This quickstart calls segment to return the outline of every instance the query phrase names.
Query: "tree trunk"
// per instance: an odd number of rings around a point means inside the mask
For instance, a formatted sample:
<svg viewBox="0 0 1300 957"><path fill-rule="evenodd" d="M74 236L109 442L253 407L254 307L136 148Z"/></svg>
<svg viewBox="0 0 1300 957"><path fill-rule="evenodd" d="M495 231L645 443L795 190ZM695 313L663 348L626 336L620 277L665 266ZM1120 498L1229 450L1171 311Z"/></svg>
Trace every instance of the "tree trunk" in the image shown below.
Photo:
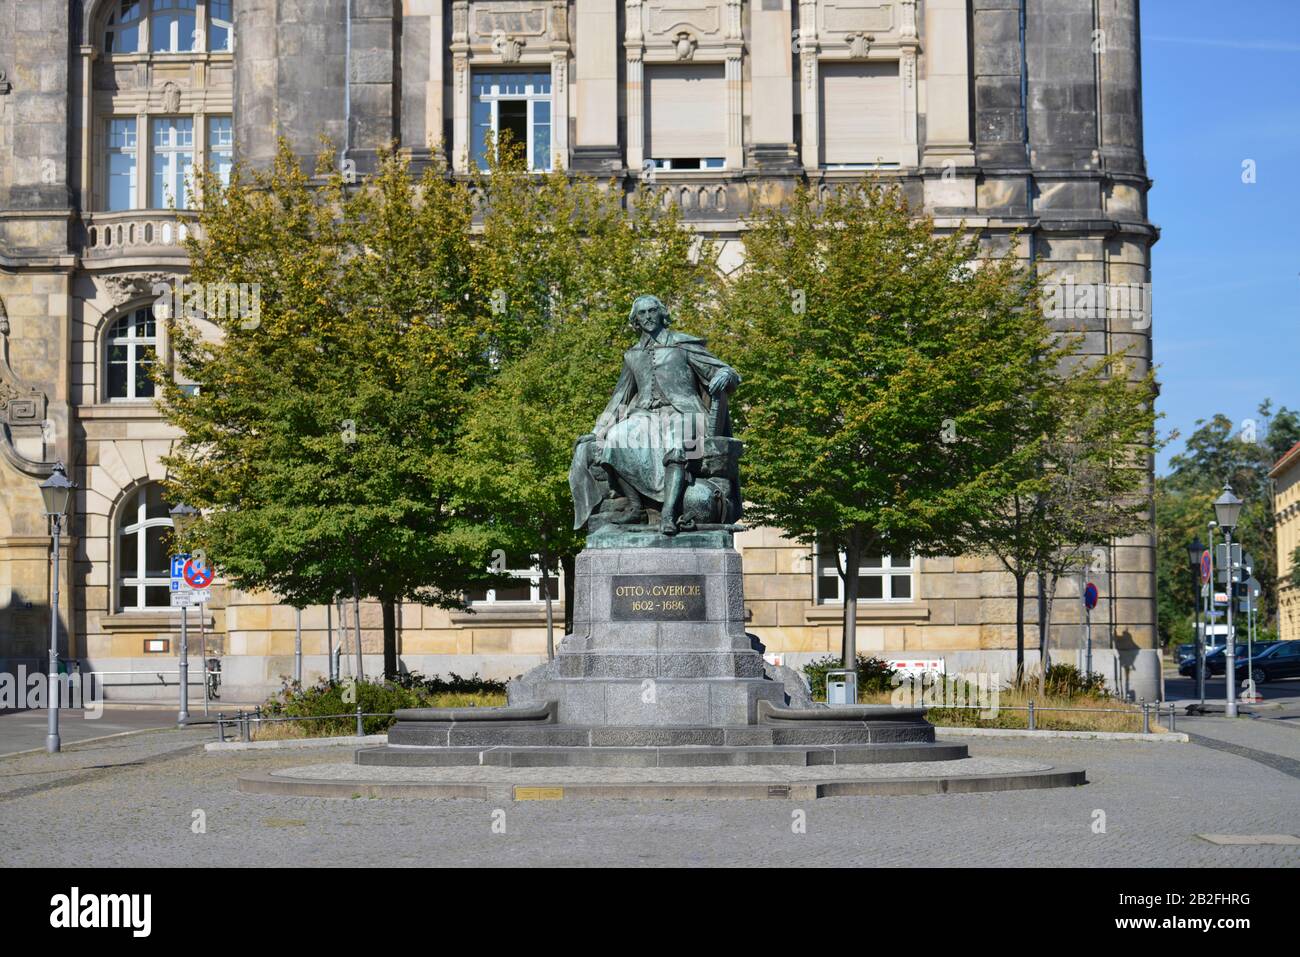
<svg viewBox="0 0 1300 957"><path fill-rule="evenodd" d="M542 594L545 605L547 655L548 661L554 660L553 600L549 583L549 574L551 567L551 559L548 551L543 547L539 553L539 563L541 574L541 580ZM545 533L541 537L545 542Z"/></svg>
<svg viewBox="0 0 1300 957"><path fill-rule="evenodd" d="M355 677L357 681L364 681L364 675L361 623L359 602L360 600L358 580L354 574L352 578L353 596L353 605L356 645L355 649L356 661L356 673Z"/></svg>
<svg viewBox="0 0 1300 957"><path fill-rule="evenodd" d="M570 635L573 631L573 623L575 590L576 555L566 554L559 559L563 571L564 587L564 633Z"/></svg>
<svg viewBox="0 0 1300 957"><path fill-rule="evenodd" d="M1037 589L1037 613L1038 621L1040 662L1039 691L1040 695L1045 694L1045 687L1047 663L1047 609L1046 580L1043 572L1039 569L1036 573Z"/></svg>
<svg viewBox="0 0 1300 957"><path fill-rule="evenodd" d="M384 677L389 680L394 680L398 675L397 630L396 624L397 614L396 602L391 599L382 599L382 605L384 640L383 650L384 654Z"/></svg>
<svg viewBox="0 0 1300 957"><path fill-rule="evenodd" d="M843 629L844 633L843 646L843 668L856 670L857 653L856 644L857 606L859 590L861 555L861 532L856 528L849 531L846 543L845 566L843 570L844 598Z"/></svg>
<svg viewBox="0 0 1300 957"><path fill-rule="evenodd" d="M1013 575L1016 587L1016 670L1015 681L1017 688L1023 683L1024 675L1025 640L1025 610L1026 574L1022 571L1015 571Z"/></svg>

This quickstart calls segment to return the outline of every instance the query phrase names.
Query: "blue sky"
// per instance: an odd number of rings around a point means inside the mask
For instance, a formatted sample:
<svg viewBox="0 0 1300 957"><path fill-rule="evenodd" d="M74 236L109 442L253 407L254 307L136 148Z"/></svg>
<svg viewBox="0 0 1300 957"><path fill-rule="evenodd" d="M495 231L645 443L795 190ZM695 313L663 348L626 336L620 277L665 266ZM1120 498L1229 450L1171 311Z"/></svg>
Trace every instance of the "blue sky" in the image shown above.
<svg viewBox="0 0 1300 957"><path fill-rule="evenodd" d="M1149 195L1149 216L1163 231L1153 251L1153 327L1155 356L1162 385L1162 434L1176 428L1187 437L1197 420L1224 411L1241 427L1263 398L1300 410L1300 0L1252 0L1236 4L1215 0L1146 0L1141 4L1145 142L1148 173L1155 183ZM1252 186L1242 183L1242 163L1254 159L1257 180ZM1176 440L1159 456L1158 471L1164 472L1170 456L1182 449Z"/></svg>

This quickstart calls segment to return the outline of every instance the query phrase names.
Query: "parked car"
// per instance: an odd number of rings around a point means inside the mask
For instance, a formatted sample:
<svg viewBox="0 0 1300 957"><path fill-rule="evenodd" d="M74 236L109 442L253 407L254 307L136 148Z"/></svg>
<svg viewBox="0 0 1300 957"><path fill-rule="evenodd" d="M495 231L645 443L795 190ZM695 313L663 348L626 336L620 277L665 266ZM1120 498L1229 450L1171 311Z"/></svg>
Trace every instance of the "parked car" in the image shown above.
<svg viewBox="0 0 1300 957"><path fill-rule="evenodd" d="M1258 652L1250 659L1248 670L1246 660L1236 662L1236 675L1239 680L1244 680L1249 672L1256 684L1288 678L1300 677L1300 641L1289 640L1269 644L1269 646Z"/></svg>
<svg viewBox="0 0 1300 957"><path fill-rule="evenodd" d="M1225 650L1227 646L1219 646L1207 650L1205 659L1206 663L1207 675L1212 676L1223 675L1226 670ZM1196 658L1194 653L1180 662L1179 674L1185 677L1195 677L1196 671ZM1235 661L1239 666L1244 665L1248 652L1248 647L1246 643L1236 643L1234 650ZM1260 651L1261 645L1256 644L1255 649L1257 655Z"/></svg>

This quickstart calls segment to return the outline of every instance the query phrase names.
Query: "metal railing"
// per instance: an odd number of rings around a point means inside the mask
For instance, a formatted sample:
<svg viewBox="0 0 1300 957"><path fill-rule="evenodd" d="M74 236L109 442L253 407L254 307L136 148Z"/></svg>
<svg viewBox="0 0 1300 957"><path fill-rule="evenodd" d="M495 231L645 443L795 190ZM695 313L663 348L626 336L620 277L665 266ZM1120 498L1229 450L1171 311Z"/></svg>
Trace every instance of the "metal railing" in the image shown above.
<svg viewBox="0 0 1300 957"><path fill-rule="evenodd" d="M220 711L214 719L193 720L186 723L190 725L214 724L217 728L218 741L223 743L227 742L226 731L228 727L233 728L238 735L237 741L247 743L252 741L254 732L265 724L285 722L324 720L343 718L355 718L356 724L355 736L360 737L365 735L363 724L363 719L367 717L394 717L394 712L364 712L359 705L354 712L325 715L297 716L271 716L263 714L260 706L251 711L237 711L233 716Z"/></svg>
<svg viewBox="0 0 1300 957"><path fill-rule="evenodd" d="M928 706L928 710L1027 711L1028 730L1032 731L1039 730L1036 719L1039 714L1047 712L1093 713L1136 718L1140 716L1142 721L1142 733L1147 734L1151 733L1151 717L1154 712L1157 723L1165 713L1165 704L1141 702L1138 711L1130 711L1117 709L1044 706L1038 705L1032 700L1024 706L1005 706L942 704ZM1176 704L1168 703L1169 731L1176 731Z"/></svg>

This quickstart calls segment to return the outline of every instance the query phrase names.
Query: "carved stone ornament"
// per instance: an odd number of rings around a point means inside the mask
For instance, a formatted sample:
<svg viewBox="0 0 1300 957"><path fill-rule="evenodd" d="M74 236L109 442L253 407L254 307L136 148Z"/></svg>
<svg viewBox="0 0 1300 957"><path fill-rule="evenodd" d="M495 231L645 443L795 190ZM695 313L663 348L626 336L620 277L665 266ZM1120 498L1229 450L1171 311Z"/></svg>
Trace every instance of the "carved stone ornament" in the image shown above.
<svg viewBox="0 0 1300 957"><path fill-rule="evenodd" d="M149 272L151 273L118 274L105 276L104 281L111 299L115 307L120 307L131 301L151 294L156 285L164 284L170 287L174 285L175 277L170 274L161 272Z"/></svg>
<svg viewBox="0 0 1300 957"><path fill-rule="evenodd" d="M851 33L844 37L849 44L850 50L850 57L854 59L865 59L869 54L870 47L876 38L873 34Z"/></svg>
<svg viewBox="0 0 1300 957"><path fill-rule="evenodd" d="M520 59L525 45L523 40L503 33L498 33L493 36L492 43L492 49L500 55L504 63L517 63Z"/></svg>
<svg viewBox="0 0 1300 957"><path fill-rule="evenodd" d="M686 62L692 60L698 42L687 31L683 31L676 34L674 41L674 46L676 57L678 61Z"/></svg>
<svg viewBox="0 0 1300 957"><path fill-rule="evenodd" d="M161 92L161 102L163 111L169 113L175 113L179 112L181 104L181 89L174 81L167 81L163 86Z"/></svg>

